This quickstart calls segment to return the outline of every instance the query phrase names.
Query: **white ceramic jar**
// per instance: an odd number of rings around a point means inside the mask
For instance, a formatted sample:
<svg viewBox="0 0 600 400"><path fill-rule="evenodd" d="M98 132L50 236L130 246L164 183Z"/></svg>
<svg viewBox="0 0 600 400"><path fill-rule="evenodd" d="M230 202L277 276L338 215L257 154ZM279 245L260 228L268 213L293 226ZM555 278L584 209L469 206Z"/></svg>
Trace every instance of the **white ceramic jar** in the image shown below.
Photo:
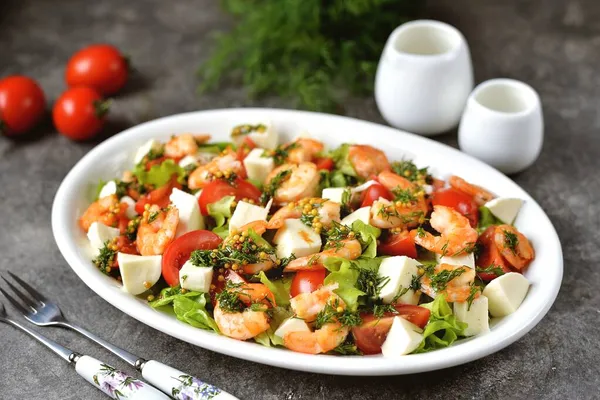
<svg viewBox="0 0 600 400"><path fill-rule="evenodd" d="M543 119L540 99L536 91L530 86L522 82L511 79L493 79L482 83L475 88L467 101L467 105L460 123L458 138L461 150L485 162L507 174L519 172L530 166L539 156L543 141Z"/></svg>
<svg viewBox="0 0 600 400"><path fill-rule="evenodd" d="M427 136L439 134L454 128L458 123L468 97L473 87L473 78L472 65L468 46L464 37L456 28L442 22L430 20L416 20L401 25L389 36L379 63L375 83L375 97L377 105L383 117L390 125L405 130Z"/></svg>

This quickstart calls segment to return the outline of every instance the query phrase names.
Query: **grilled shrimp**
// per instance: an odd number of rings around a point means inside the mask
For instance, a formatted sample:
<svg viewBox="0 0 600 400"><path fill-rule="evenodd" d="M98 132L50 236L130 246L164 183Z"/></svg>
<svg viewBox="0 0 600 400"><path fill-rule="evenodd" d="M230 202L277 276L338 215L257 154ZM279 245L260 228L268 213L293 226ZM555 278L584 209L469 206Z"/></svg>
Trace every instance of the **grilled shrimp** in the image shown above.
<svg viewBox="0 0 600 400"><path fill-rule="evenodd" d="M494 241L501 254L507 262L517 269L520 270L526 267L535 257L534 249L528 239L514 227L510 225L498 225L494 231Z"/></svg>
<svg viewBox="0 0 600 400"><path fill-rule="evenodd" d="M290 272L304 270L315 270L324 268L323 264L330 258L335 257L339 257L351 260L358 258L362 253L362 248L360 242L356 239L345 239L330 245L333 246L321 252L293 260L284 268L284 272Z"/></svg>
<svg viewBox="0 0 600 400"><path fill-rule="evenodd" d="M113 194L102 198L92 203L80 218L79 223L80 227L86 232L88 231L91 225L96 221L108 226L116 226L120 217L123 216L128 207L126 203L119 203L117 196Z"/></svg>
<svg viewBox="0 0 600 400"><path fill-rule="evenodd" d="M162 255L170 243L174 240L179 220L179 212L177 208L172 206L165 210L156 205L152 205L144 212L138 229L136 243L140 254L144 256L151 255Z"/></svg>
<svg viewBox="0 0 600 400"><path fill-rule="evenodd" d="M288 156L287 161L290 163L300 163L314 160L316 156L319 152L323 151L324 147L323 143L314 139L308 138L299 138L292 143L292 149L288 151Z"/></svg>
<svg viewBox="0 0 600 400"><path fill-rule="evenodd" d="M480 206L495 198L495 195L479 186L472 184L457 176L453 175L449 179L450 186L469 195L473 196L476 203Z"/></svg>
<svg viewBox="0 0 600 400"><path fill-rule="evenodd" d="M267 229L278 229L282 227L286 219L294 219L299 218L304 214L314 213L313 223L317 219L315 225L320 222L322 227L329 227L333 221L340 222L340 204L326 199L318 198L306 198L296 202L292 202L283 207L273 214L267 225Z"/></svg>
<svg viewBox="0 0 600 400"><path fill-rule="evenodd" d="M303 162L299 164L284 164L274 169L267 177L266 184L268 184L279 174L283 171L290 171L289 176L279 184L274 193L274 200L275 204L286 204L290 202L297 201L306 197L313 197L317 192L320 176L315 164L311 162Z"/></svg>
<svg viewBox="0 0 600 400"><path fill-rule="evenodd" d="M383 171L390 170L390 164L384 152L369 145L350 145L348 152L348 157L358 176L366 179L373 175L376 175Z"/></svg>
<svg viewBox="0 0 600 400"><path fill-rule="evenodd" d="M421 280L421 289L424 293L433 298L442 294L446 296L446 300L450 302L466 302L471 294L473 281L476 275L475 270L465 266L461 266L446 264L440 264L435 267L434 274L439 274L443 271L450 271L448 272L458 271L457 276L450 280L441 284L434 285L430 277L424 274ZM473 298L479 297L479 292L474 292Z"/></svg>
<svg viewBox="0 0 600 400"><path fill-rule="evenodd" d="M421 230L414 230L410 232L414 237L415 242L421 246L435 253L447 255L457 255L469 251L474 245L478 237L477 231L471 227L468 219L453 209L445 206L436 205L430 219L430 225L442 235L434 237L431 233Z"/></svg>
<svg viewBox="0 0 600 400"><path fill-rule="evenodd" d="M239 175L245 173L245 170L241 162L237 158L235 154L230 153L214 158L208 163L197 167L190 175L188 179L188 185L190 189L202 189L209 181L210 183L211 176L219 172L231 171L232 172Z"/></svg>

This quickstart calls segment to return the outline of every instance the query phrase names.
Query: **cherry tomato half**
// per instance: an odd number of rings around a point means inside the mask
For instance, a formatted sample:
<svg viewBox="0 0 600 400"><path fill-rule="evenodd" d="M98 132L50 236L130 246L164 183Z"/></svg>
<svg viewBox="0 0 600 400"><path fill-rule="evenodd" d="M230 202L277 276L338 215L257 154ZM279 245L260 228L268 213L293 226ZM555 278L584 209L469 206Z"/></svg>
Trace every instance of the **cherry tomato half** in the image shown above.
<svg viewBox="0 0 600 400"><path fill-rule="evenodd" d="M249 153L252 150L257 147L257 146L253 140L248 137L245 137L242 143L238 148L236 152L236 157L238 160L243 162L246 157Z"/></svg>
<svg viewBox="0 0 600 400"><path fill-rule="evenodd" d="M388 200L393 200L393 196L391 192L381 184L374 184L365 190L362 201L361 208L364 207L370 206L377 200L382 197Z"/></svg>
<svg viewBox="0 0 600 400"><path fill-rule="evenodd" d="M236 178L233 183L220 179L212 181L204 187L198 200L201 211L203 215L208 215L207 205L218 201L226 196L234 196L237 201L245 198L254 200L255 202L259 201L261 194L260 190L250 183L240 178Z"/></svg>
<svg viewBox="0 0 600 400"><path fill-rule="evenodd" d="M43 91L35 81L28 77L15 75L16 76L9 76L0 80L0 133L10 136L15 136L26 132L33 128L40 120L43 116L45 111L45 99Z"/></svg>
<svg viewBox="0 0 600 400"><path fill-rule="evenodd" d="M292 298L302 293L310 293L316 290L322 285L326 275L326 269L322 269L320 270L316 270L298 271L295 275L292 281L290 293Z"/></svg>
<svg viewBox="0 0 600 400"><path fill-rule="evenodd" d="M189 258L191 253L195 250L211 250L217 248L223 240L220 237L211 231L203 230L196 230L184 234L176 239L168 246L163 255L162 262L162 274L165 280L171 287L179 285L179 271L183 265Z"/></svg>
<svg viewBox="0 0 600 400"><path fill-rule="evenodd" d="M469 219L469 221L472 227L476 227L479 219L479 212L477 204L471 196L453 188L447 188L432 192L431 201L433 205L440 205L450 207L454 209Z"/></svg>
<svg viewBox="0 0 600 400"><path fill-rule="evenodd" d="M66 90L56 102L53 109L53 119L56 129L62 134L74 140L85 140L93 137L104 127L105 116L108 111L108 103L104 101L101 96L96 90L86 87L78 87Z"/></svg>
<svg viewBox="0 0 600 400"><path fill-rule="evenodd" d="M427 324L431 312L426 308L418 306L401 304L394 305L398 313L385 312L382 318L377 318L372 314L360 314L363 322L360 326L352 328L352 332L357 346L364 354L376 354L381 353L381 347L387 337L395 316L399 316L422 328Z"/></svg>
<svg viewBox="0 0 600 400"><path fill-rule="evenodd" d="M417 258L417 252L414 238L406 231L398 233L389 235L378 247L378 251L383 255L398 256L406 256L415 259Z"/></svg>
<svg viewBox="0 0 600 400"><path fill-rule="evenodd" d="M323 157L325 158L318 158L314 161L316 165L318 170L325 170L332 171L335 165L333 158Z"/></svg>
<svg viewBox="0 0 600 400"><path fill-rule="evenodd" d="M160 187L140 197L136 203L135 208L136 212L141 215L144 212L146 204L155 204L162 208L167 207L170 202L169 198L174 187L175 188L180 189L183 187L177 181L176 176L173 176L171 180L167 184Z"/></svg>
<svg viewBox="0 0 600 400"><path fill-rule="evenodd" d="M128 63L125 57L115 47L105 44L98 44L89 46L76 52L68 62L65 77L68 87L84 86L93 88L100 93L104 95L111 95L117 92L123 87L127 80L128 74Z"/></svg>
<svg viewBox="0 0 600 400"><path fill-rule="evenodd" d="M490 226L482 233L478 239L478 244L481 246L481 250L476 260L476 265L481 268L485 269L491 266L499 267L506 273L512 271L505 261L495 243L494 237L495 231L495 226ZM496 278L498 276L493 273L487 273L477 272L478 276L484 281L490 281Z"/></svg>

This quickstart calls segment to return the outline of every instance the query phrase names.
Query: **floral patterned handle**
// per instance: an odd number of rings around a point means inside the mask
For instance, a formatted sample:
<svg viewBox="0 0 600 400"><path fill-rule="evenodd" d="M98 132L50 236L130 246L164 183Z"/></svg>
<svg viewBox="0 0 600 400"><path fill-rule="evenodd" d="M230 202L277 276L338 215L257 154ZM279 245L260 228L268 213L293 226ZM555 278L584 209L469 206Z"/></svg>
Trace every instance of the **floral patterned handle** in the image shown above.
<svg viewBox="0 0 600 400"><path fill-rule="evenodd" d="M157 361L151 360L145 363L141 371L143 378L156 387L178 400L238 400L237 398L222 390L185 373Z"/></svg>
<svg viewBox="0 0 600 400"><path fill-rule="evenodd" d="M94 358L85 355L79 357L76 362L75 367L77 373L110 397L117 400L158 400L169 399L169 397L152 387L143 382L132 377Z"/></svg>

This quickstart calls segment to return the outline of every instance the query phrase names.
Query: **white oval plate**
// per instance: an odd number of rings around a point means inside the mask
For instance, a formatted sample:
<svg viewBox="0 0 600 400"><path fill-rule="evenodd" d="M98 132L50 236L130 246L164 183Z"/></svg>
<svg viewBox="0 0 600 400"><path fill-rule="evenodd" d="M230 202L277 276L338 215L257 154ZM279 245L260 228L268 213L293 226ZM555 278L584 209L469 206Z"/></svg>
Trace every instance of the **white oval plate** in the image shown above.
<svg viewBox="0 0 600 400"><path fill-rule="evenodd" d="M278 367L320 373L348 375L389 375L414 373L440 369L468 362L493 353L513 343L534 327L548 311L559 291L563 270L561 246L554 227L539 205L523 190L507 177L485 164L450 147L425 138L372 123L344 117L306 112L270 109L228 109L181 114L152 121L129 129L105 141L91 151L76 164L63 181L55 197L52 212L52 228L58 247L71 267L88 286L112 305L149 326L192 344L231 356ZM131 168L134 150L145 141L152 138L168 138L171 134L184 132L211 133L214 141L228 140L231 128L238 123L270 120L285 141L305 131L333 146L346 142L367 143L385 150L390 159L412 158L418 166L430 166L435 176L459 175L500 195L524 199L525 203L516 222L517 227L530 239L536 249L536 258L525 274L532 284L527 297L517 312L493 323L489 333L463 340L448 348L422 354L409 355L398 359L391 359L380 356L352 356L308 355L231 339L181 323L172 316L154 310L143 300L122 291L118 282L102 274L91 262L86 238L78 226L77 219L90 203L93 191L100 179L108 180L120 175L123 170Z"/></svg>

